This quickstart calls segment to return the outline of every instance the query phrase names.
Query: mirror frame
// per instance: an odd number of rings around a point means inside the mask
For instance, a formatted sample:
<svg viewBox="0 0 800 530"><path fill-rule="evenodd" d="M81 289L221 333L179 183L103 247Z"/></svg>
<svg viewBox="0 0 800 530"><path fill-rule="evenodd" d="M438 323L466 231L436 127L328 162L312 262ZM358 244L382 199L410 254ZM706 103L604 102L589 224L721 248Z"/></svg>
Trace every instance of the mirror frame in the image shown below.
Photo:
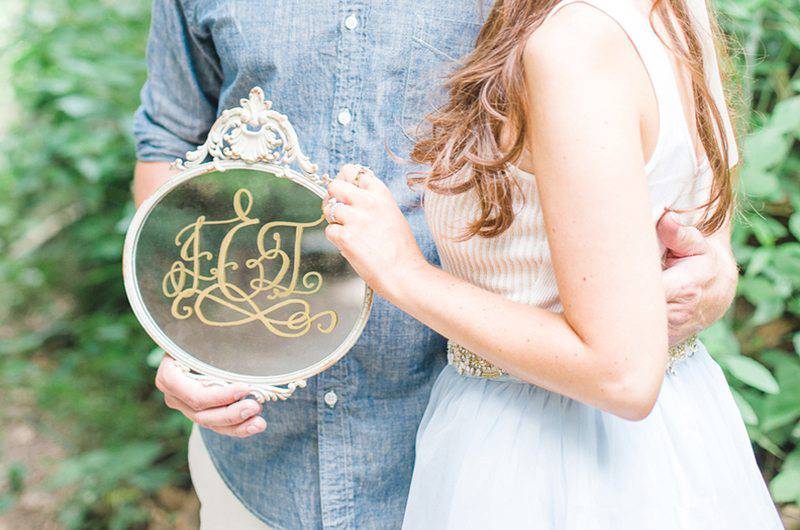
<svg viewBox="0 0 800 530"><path fill-rule="evenodd" d="M168 180L138 208L127 230L123 253L123 274L125 290L135 315L150 337L171 356L185 373L208 386L242 383L249 385L251 395L260 402L286 400L296 389L305 387L307 379L325 370L340 360L352 347L360 336L370 314L373 292L366 284L362 307L358 320L343 343L321 360L306 368L289 373L273 376L249 376L216 368L197 359L174 343L157 325L146 308L139 291L136 276L136 248L142 228L150 213L163 198L182 183L213 171L223 172L229 169L248 169L268 173L276 178L287 178L313 192L323 200L328 176L319 174L317 165L312 163L302 152L295 132L287 117L273 110L260 87L251 89L249 97L241 100L241 106L225 110L213 125L204 144L186 154L185 160L177 159L171 167L182 171ZM292 162L301 170L292 169Z"/></svg>

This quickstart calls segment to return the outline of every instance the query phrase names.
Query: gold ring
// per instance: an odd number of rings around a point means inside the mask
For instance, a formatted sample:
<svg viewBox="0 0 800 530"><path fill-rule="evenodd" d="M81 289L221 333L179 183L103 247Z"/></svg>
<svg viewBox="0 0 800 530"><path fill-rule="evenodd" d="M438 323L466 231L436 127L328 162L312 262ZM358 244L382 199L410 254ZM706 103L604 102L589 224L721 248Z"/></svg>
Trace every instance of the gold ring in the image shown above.
<svg viewBox="0 0 800 530"><path fill-rule="evenodd" d="M369 168L365 166L357 165L357 172L354 178L354 184L358 187L360 187L360 179L363 174L367 174L370 172Z"/></svg>

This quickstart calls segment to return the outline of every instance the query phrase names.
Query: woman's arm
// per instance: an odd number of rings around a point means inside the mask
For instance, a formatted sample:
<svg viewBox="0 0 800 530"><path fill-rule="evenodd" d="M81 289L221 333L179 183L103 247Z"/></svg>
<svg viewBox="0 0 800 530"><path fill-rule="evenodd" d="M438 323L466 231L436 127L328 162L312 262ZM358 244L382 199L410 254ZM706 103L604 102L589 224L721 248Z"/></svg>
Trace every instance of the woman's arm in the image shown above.
<svg viewBox="0 0 800 530"><path fill-rule="evenodd" d="M524 380L633 420L647 416L657 398L667 359L667 323L659 254L644 170L641 123L642 110L652 103L649 81L636 54L624 34L613 22L587 7L564 8L533 35L526 49L525 68L529 94L528 130L541 203L564 313L558 314L510 300L478 288L424 262L399 211L386 207L392 196L377 179L367 178L361 184L364 190L338 179L331 184L330 193L344 202L334 213L342 225L330 225L327 233L366 281L385 297L428 326Z"/></svg>

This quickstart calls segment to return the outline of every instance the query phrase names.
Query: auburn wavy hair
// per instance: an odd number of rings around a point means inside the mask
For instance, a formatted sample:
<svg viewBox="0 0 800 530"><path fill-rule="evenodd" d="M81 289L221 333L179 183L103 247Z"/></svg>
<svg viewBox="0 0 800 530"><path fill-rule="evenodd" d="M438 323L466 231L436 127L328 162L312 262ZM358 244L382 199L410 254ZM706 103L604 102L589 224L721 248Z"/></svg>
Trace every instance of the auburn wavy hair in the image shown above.
<svg viewBox="0 0 800 530"><path fill-rule="evenodd" d="M448 77L445 87L449 97L446 103L425 117L425 131L417 138L410 155L411 161L429 166L429 171L410 175L409 184L421 184L438 193L457 194L475 190L479 199L479 216L466 227L463 240L474 236L495 237L509 228L515 216L514 203L516 181L508 172L508 166L521 158L526 141L526 93L523 66L523 53L527 39L559 0L497 0L480 31L474 48ZM722 227L734 205L734 177L729 165L729 144L722 113L708 87L700 31L693 20L685 0L654 0L650 12L650 22L654 29L656 16L663 26L658 36L675 54L691 82L696 128L713 174L709 201L698 207L704 211L698 226L706 235ZM729 70L727 48L720 36L714 13L709 12L720 69Z"/></svg>

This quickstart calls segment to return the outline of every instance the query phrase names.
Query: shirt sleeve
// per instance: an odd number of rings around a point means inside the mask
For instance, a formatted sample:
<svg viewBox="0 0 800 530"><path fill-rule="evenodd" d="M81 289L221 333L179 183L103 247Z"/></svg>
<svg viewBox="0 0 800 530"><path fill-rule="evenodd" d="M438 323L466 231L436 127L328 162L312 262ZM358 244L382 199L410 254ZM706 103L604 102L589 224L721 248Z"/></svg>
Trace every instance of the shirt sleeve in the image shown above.
<svg viewBox="0 0 800 530"><path fill-rule="evenodd" d="M141 104L134 116L133 127L137 159L141 161L171 161L191 150L203 142L216 116L222 76L218 57L210 35L205 35L193 24L191 9L180 0L154 0L150 31L147 49L147 79L141 91Z"/></svg>

